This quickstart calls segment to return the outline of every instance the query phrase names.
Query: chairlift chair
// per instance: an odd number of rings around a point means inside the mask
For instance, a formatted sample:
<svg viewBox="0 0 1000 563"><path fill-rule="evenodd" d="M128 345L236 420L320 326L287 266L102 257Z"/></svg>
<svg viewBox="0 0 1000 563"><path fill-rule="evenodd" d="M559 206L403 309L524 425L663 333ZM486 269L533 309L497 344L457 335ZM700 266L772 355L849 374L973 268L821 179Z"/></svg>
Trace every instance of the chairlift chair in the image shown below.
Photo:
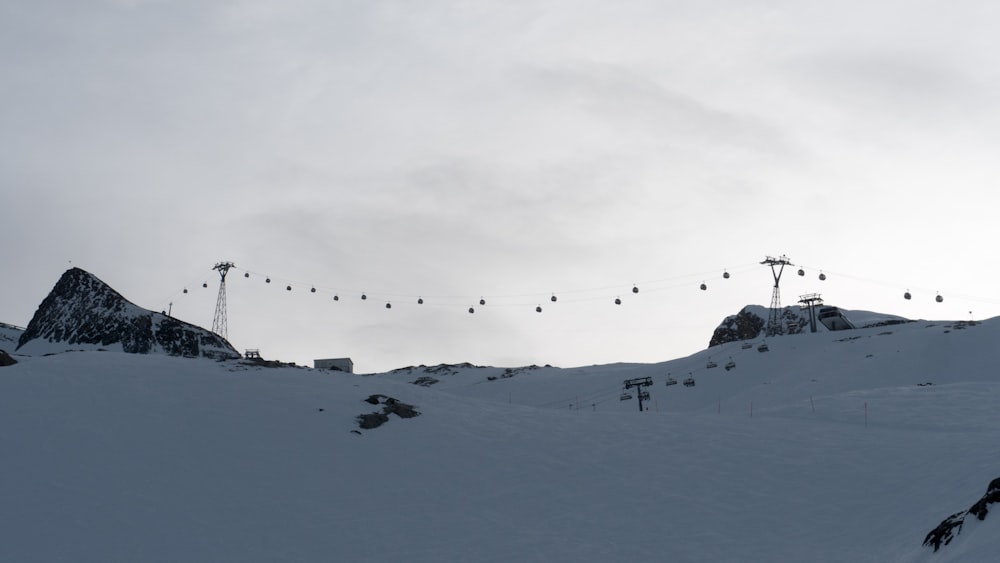
<svg viewBox="0 0 1000 563"><path fill-rule="evenodd" d="M746 341L742 343L741 348L745 350L746 349L748 349L752 348L752 344L749 342Z"/></svg>
<svg viewBox="0 0 1000 563"><path fill-rule="evenodd" d="M665 385L668 386L675 385L677 384L677 380L671 376L668 376Z"/></svg>
<svg viewBox="0 0 1000 563"><path fill-rule="evenodd" d="M706 365L706 368L709 369L717 367L717 363L711 360L709 360Z"/></svg>
<svg viewBox="0 0 1000 563"><path fill-rule="evenodd" d="M683 382L684 386L691 387L695 386L695 379L692 377L687 377Z"/></svg>
<svg viewBox="0 0 1000 563"><path fill-rule="evenodd" d="M765 352L769 351L768 345L767 346L766 342L760 344L757 348L759 352Z"/></svg>
<svg viewBox="0 0 1000 563"><path fill-rule="evenodd" d="M727 362L725 366L725 370L728 371L735 368L737 366L736 365L735 361L730 358L728 362Z"/></svg>
<svg viewBox="0 0 1000 563"><path fill-rule="evenodd" d="M620 396L620 401L625 401L633 399L631 394L627 392L623 392Z"/></svg>
<svg viewBox="0 0 1000 563"><path fill-rule="evenodd" d="M640 400L646 401L650 400L650 395L648 391L643 391L639 393L639 396Z"/></svg>

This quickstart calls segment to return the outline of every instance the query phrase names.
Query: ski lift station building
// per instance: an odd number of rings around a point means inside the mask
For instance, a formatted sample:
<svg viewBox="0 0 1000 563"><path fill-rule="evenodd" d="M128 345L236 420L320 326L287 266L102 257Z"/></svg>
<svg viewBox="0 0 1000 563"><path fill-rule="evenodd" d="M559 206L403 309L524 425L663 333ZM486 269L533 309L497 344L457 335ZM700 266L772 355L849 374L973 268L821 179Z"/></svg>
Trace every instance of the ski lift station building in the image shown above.
<svg viewBox="0 0 1000 563"><path fill-rule="evenodd" d="M314 369L322 369L340 371L349 373L353 373L353 363L350 357L344 358L314 359Z"/></svg>

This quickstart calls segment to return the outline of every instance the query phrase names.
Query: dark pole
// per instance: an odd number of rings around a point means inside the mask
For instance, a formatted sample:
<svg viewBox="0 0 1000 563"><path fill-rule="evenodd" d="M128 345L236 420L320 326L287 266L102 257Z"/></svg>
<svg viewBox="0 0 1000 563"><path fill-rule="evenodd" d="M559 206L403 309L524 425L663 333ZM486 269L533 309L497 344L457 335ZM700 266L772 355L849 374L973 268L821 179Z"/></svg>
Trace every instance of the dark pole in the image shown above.
<svg viewBox="0 0 1000 563"><path fill-rule="evenodd" d="M639 411L643 413L643 388L646 387L652 386L652 379L649 377L642 377L640 378L635 378L623 381L623 384L625 389L635 388L636 390L638 401Z"/></svg>

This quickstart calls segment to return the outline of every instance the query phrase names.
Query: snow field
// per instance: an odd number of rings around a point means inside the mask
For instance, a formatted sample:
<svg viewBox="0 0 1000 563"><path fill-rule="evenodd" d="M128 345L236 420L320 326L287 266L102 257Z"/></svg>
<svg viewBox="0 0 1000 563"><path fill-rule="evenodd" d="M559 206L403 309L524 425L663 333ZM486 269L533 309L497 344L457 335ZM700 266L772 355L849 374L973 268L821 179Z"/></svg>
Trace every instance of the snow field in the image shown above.
<svg viewBox="0 0 1000 563"><path fill-rule="evenodd" d="M19 364L0 370L0 451L6 452L0 491L0 544L11 561L631 561L984 561L996 552L998 517L967 524L960 537L936 554L919 546L925 534L950 514L969 507L1000 472L995 445L1000 439L1000 383L992 376L988 354L1000 324L990 321L953 333L918 323L885 328L769 339L771 352L741 351L738 342L663 364L527 370L489 382L500 368L462 368L428 388L409 384L423 372L359 376L292 368L257 368L235 363L94 351L19 358ZM379 409L362 400L377 392L415 405L423 415L355 434L354 416ZM635 401L618 401L622 379L649 375L656 380L651 411L638 413ZM696 387L662 385L667 371L679 378L696 370ZM577 395L601 404L568 408ZM720 366L731 354L739 365L728 373ZM704 369L710 355L720 368Z"/></svg>

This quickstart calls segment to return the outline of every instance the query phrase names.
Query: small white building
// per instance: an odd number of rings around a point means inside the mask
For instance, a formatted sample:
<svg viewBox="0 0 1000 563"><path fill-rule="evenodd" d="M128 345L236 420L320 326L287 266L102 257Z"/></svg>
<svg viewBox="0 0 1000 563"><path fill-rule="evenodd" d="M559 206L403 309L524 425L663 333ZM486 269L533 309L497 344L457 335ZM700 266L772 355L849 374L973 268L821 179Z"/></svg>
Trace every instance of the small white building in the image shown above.
<svg viewBox="0 0 1000 563"><path fill-rule="evenodd" d="M349 373L353 373L353 363L350 357L346 358L314 359L314 369L320 369L335 370Z"/></svg>

